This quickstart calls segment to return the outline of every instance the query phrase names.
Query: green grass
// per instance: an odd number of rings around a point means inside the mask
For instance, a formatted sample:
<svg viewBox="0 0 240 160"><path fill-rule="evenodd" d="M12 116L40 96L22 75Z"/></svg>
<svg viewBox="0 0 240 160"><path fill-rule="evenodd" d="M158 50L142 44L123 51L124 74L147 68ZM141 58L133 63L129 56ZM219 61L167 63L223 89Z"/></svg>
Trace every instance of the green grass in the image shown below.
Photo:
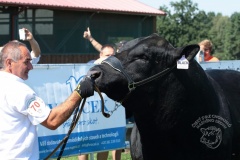
<svg viewBox="0 0 240 160"><path fill-rule="evenodd" d="M131 160L130 152L129 151L127 152L122 152L121 156L121 160ZM78 160L78 157L77 156L73 156L71 157L61 158L61 160ZM110 151L109 153L108 158L107 160L112 160L112 156ZM94 154L94 160L98 160L96 158L96 154ZM90 160L90 156L89 155L89 160ZM55 158L54 160L56 160Z"/></svg>

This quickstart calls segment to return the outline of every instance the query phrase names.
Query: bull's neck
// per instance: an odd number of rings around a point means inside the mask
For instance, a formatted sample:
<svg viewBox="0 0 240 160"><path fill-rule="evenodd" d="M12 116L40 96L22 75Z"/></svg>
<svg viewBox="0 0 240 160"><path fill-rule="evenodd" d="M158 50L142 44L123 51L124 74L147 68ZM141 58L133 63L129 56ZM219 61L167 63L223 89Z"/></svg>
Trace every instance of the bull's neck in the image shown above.
<svg viewBox="0 0 240 160"><path fill-rule="evenodd" d="M207 76L205 72L199 64L195 61L194 61L190 63L189 69L177 69L174 71L174 75L175 75L177 79L182 85L186 90L186 91L191 93L194 96L198 96L200 101L201 98L202 99L209 103L213 102L217 102L216 92L215 91L212 85L212 83L210 79Z"/></svg>

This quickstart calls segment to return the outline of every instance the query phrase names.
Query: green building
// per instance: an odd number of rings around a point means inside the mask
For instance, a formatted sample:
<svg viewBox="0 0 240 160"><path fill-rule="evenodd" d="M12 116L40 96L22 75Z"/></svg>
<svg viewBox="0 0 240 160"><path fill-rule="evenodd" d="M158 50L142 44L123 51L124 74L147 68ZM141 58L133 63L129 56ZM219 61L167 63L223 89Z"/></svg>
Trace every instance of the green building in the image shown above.
<svg viewBox="0 0 240 160"><path fill-rule="evenodd" d="M99 53L95 50L87 40L83 38L83 32L89 27L94 38L102 44L113 44L121 40L129 40L135 38L152 34L156 31L156 16L165 16L164 12L151 7L139 2L136 0L73 0L69 1L63 0L49 0L45 1L41 0L0 0L0 46L11 40L15 39L19 39L18 34L18 29L23 27L27 28L31 31L41 47L42 55L39 63L84 63L92 59L96 59Z"/></svg>

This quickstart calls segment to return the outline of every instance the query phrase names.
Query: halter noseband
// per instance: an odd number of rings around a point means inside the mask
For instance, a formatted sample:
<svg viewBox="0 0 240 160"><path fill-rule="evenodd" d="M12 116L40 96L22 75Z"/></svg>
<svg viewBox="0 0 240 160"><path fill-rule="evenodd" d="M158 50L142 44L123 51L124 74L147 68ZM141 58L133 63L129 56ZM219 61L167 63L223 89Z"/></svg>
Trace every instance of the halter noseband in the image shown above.
<svg viewBox="0 0 240 160"><path fill-rule="evenodd" d="M109 56L109 57L101 62L101 63L105 63L112 67L114 69L122 73L128 81L128 87L130 92L136 88L134 84L134 82L131 78L125 71L123 68L122 64L121 63L117 58L113 56Z"/></svg>
<svg viewBox="0 0 240 160"><path fill-rule="evenodd" d="M131 78L125 71L119 59L114 56L109 56L109 57L101 62L101 64L105 63L112 67L114 69L123 74L128 81L128 84L129 92L126 97L122 100L119 102L121 103L125 100L128 95L137 87L152 81L159 78L160 77L165 75L171 71L176 67L176 64L173 66L169 68L167 68L159 73L156 74L143 80L138 82L134 82Z"/></svg>

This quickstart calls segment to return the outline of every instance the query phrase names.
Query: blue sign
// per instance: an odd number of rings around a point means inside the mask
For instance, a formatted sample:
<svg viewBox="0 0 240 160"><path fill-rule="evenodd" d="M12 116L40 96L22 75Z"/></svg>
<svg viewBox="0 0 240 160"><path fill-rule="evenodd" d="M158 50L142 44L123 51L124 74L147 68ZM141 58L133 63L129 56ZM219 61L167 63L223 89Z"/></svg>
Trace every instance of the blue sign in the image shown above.
<svg viewBox="0 0 240 160"><path fill-rule="evenodd" d="M97 92L95 94L87 99L80 117L76 125L69 138L63 153L63 156L70 156L110 150L125 148L126 123L125 116L125 109L121 106L102 93L104 100L104 111L112 115L108 118L104 117L101 111L101 99ZM39 64L34 66L34 69L29 74L29 78L26 82L50 108L53 108L67 99L67 98L73 91L82 78L92 66L92 64L74 64L50 65ZM40 159L46 158L58 145L68 133L73 117L72 115L71 117L54 131L48 129L41 125L38 125L38 139L39 143ZM57 158L61 148L61 146L52 156L51 158Z"/></svg>

